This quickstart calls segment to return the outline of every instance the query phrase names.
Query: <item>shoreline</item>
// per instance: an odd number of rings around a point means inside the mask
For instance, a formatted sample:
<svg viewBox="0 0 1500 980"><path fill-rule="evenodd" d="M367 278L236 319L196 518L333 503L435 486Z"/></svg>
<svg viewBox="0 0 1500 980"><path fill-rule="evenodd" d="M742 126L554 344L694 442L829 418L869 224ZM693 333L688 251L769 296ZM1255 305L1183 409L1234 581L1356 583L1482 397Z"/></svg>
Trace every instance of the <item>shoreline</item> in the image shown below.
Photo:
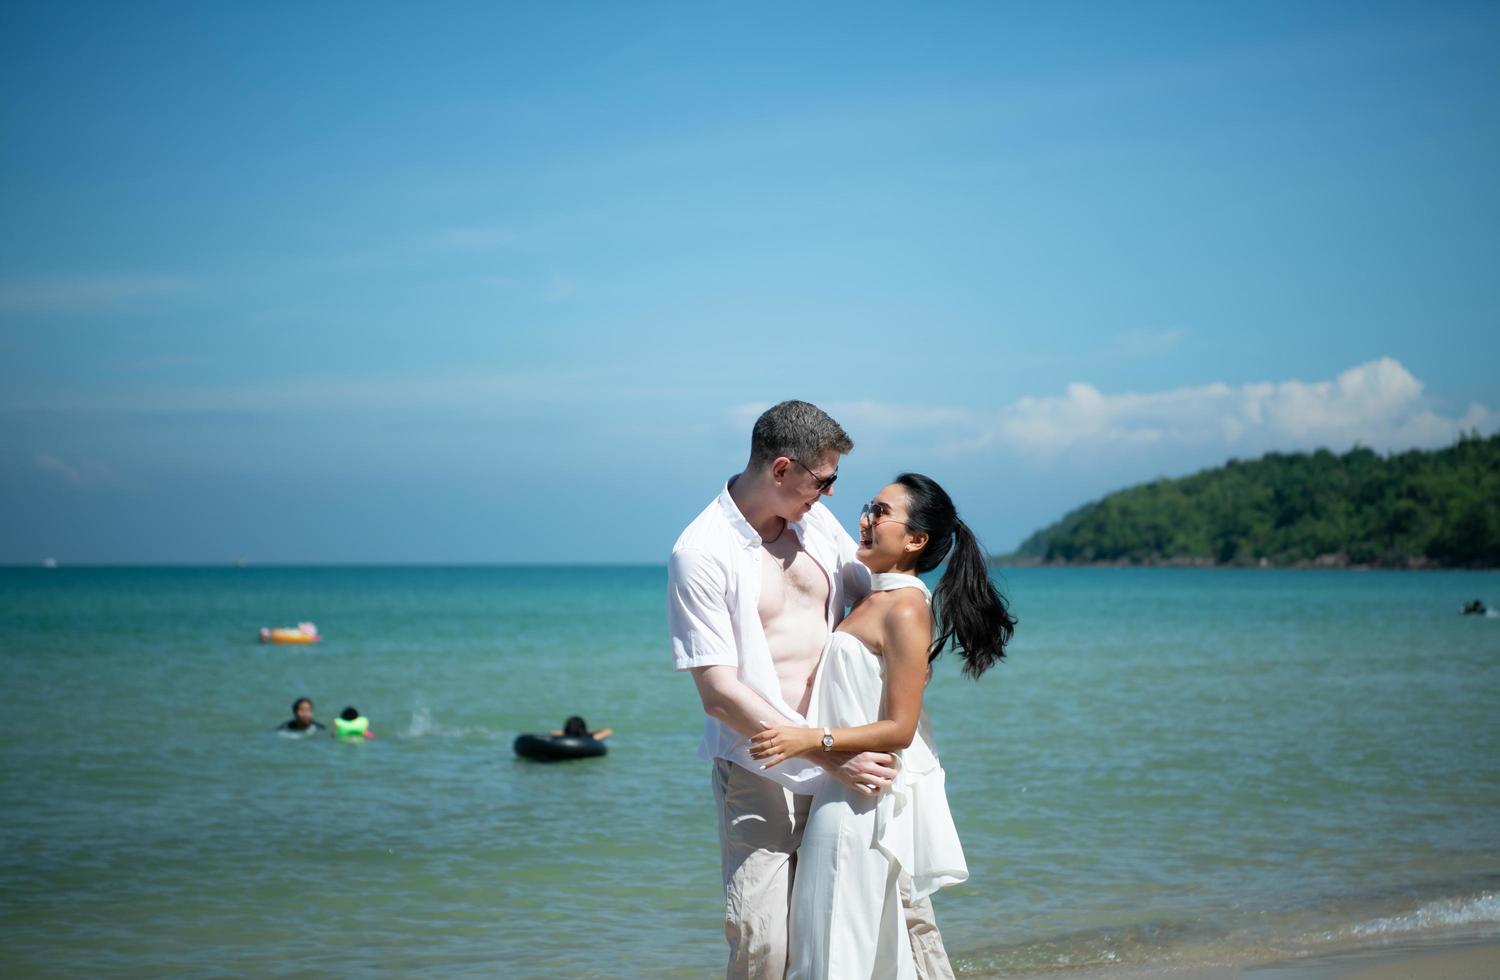
<svg viewBox="0 0 1500 980"><path fill-rule="evenodd" d="M1239 962L1214 962L1186 963L1165 959L1154 962L1040 970L993 969L958 969L959 976L1003 980L1234 980L1490 980L1500 976L1500 932L1489 930L1416 935L1357 945L1344 943L1295 953L1287 952Z"/></svg>
<svg viewBox="0 0 1500 980"><path fill-rule="evenodd" d="M1446 565L1434 562L1378 563L1356 563L1345 560L1325 560L1328 556L1315 560L1303 560L1287 563L1276 563L1265 559L1252 563L1221 563L1199 558L1166 558L1141 561L1130 559L1104 559L1085 561L1050 560L992 556L986 561L991 568L1115 568L1225 570L1288 570L1365 572L1378 571L1445 572L1479 572L1500 570L1498 565Z"/></svg>
<svg viewBox="0 0 1500 980"><path fill-rule="evenodd" d="M1245 980L1399 980L1406 977L1422 980L1486 980L1500 975L1500 937L1491 933L1437 936L1309 955L1304 958L1246 967L1240 971Z"/></svg>
<svg viewBox="0 0 1500 980"><path fill-rule="evenodd" d="M1495 876L1488 874L1443 886L1413 886L1385 896L1323 900L1277 910L1233 915L1228 922L1194 914L1025 940L1020 943L970 949L954 959L960 975L1005 980L1331 980L1348 976L1387 980L1399 977L1500 977L1500 894Z"/></svg>

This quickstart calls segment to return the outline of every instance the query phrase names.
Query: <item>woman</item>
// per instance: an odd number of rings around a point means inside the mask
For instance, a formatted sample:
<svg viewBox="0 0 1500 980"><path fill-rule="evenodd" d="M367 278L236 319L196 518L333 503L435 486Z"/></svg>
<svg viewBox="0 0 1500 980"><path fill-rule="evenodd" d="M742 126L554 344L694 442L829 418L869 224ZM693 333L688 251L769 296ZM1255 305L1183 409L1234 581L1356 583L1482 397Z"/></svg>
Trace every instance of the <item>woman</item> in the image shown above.
<svg viewBox="0 0 1500 980"><path fill-rule="evenodd" d="M815 679L809 720L818 727L779 726L752 738L752 755L769 765L817 751L885 751L899 754L899 774L888 792L876 799L864 797L833 780L826 780L815 796L799 851L792 901L788 978L915 977L915 968L902 913L901 890L920 900L946 885L967 879L967 868L946 801L943 771L936 756L922 700L932 661L951 640L964 660L963 672L975 678L1001 659L1016 623L989 577L984 555L945 491L924 475L902 474L863 509L858 557L872 572L871 594L856 605L831 636ZM933 570L946 559L949 565L936 589L936 640L931 595L916 574Z"/></svg>

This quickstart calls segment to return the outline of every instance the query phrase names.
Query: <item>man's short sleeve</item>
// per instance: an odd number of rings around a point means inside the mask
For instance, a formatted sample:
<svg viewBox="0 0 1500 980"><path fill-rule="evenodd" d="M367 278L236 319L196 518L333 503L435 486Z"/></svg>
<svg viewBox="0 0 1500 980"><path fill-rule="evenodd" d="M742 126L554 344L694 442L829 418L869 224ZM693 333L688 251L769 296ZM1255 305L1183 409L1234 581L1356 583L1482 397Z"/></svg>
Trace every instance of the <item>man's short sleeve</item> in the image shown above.
<svg viewBox="0 0 1500 980"><path fill-rule="evenodd" d="M728 604L727 573L722 564L701 551L683 549L674 551L669 562L667 599L669 628L675 670L683 670L714 665L738 665L739 661Z"/></svg>

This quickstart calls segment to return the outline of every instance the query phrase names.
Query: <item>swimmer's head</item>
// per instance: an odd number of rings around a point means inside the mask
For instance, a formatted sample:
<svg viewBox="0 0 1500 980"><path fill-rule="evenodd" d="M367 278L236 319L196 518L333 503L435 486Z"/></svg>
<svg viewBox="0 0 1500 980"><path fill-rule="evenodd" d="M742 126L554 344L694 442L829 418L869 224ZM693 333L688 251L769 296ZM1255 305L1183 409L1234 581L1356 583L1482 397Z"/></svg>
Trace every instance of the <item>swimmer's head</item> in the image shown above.
<svg viewBox="0 0 1500 980"><path fill-rule="evenodd" d="M341 712L340 717L346 721L356 721L360 716L359 710L352 706L348 706Z"/></svg>
<svg viewBox="0 0 1500 980"><path fill-rule="evenodd" d="M296 720L304 726L313 720L314 708L313 703L310 698L302 697L293 702L292 708L293 714Z"/></svg>
<svg viewBox="0 0 1500 980"><path fill-rule="evenodd" d="M565 722L563 730L564 736L571 737L587 737L590 733L586 722L582 717L574 715L568 718Z"/></svg>

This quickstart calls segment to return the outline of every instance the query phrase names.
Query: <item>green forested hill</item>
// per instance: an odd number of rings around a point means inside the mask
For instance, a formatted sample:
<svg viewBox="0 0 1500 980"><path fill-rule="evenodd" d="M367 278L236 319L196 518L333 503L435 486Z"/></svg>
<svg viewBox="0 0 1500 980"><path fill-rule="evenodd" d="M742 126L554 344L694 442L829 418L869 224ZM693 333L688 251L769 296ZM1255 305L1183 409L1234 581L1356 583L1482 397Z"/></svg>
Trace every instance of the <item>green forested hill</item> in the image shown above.
<svg viewBox="0 0 1500 980"><path fill-rule="evenodd" d="M1406 452L1385 457L1365 448L1337 455L1326 450L1293 454L1273 453L1253 461L1236 461L1180 479L1165 479L1119 491L1079 509L1027 539L1012 558L1025 561L1227 564L1366 564L1396 566L1500 566L1500 434L1485 437L1470 436L1443 450Z"/></svg>

